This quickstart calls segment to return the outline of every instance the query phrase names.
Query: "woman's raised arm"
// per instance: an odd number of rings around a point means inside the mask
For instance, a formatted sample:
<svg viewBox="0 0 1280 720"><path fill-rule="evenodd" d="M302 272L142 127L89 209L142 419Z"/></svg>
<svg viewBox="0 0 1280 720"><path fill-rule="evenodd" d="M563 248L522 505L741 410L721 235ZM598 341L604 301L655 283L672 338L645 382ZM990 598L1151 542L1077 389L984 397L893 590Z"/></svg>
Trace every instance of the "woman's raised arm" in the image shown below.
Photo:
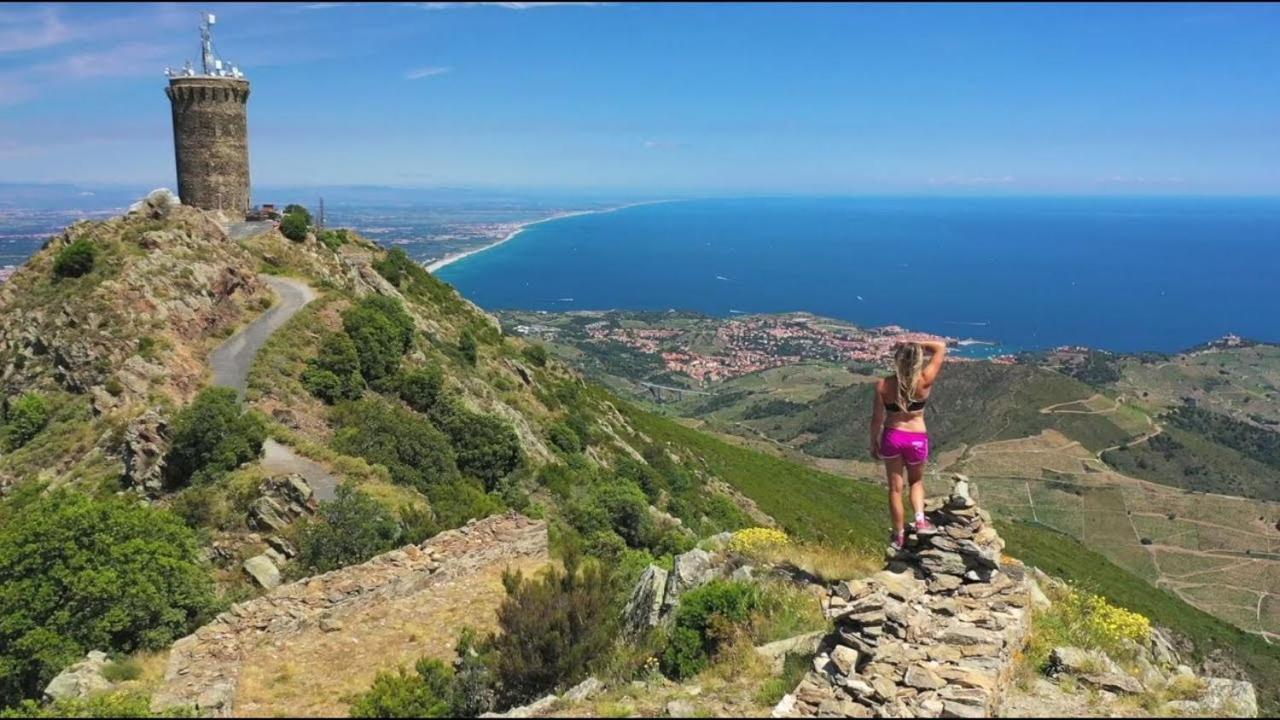
<svg viewBox="0 0 1280 720"><path fill-rule="evenodd" d="M947 349L945 342L939 341L925 341L920 343L925 350L930 352L931 356L928 363L922 370L921 377L923 384L927 386L932 384L940 372Z"/></svg>

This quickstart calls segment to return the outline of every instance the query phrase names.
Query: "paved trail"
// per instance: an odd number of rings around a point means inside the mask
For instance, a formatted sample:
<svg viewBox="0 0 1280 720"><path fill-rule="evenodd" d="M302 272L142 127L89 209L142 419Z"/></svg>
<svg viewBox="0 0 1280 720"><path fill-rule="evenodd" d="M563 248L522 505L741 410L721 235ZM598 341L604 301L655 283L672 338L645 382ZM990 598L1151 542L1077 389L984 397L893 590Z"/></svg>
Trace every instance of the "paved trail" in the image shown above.
<svg viewBox="0 0 1280 720"><path fill-rule="evenodd" d="M270 285L281 300L261 316L221 344L210 356L215 385L234 388L242 398L245 393L249 371L255 356L274 332L316 297L314 290L304 283L294 279L260 274L259 278ZM320 464L299 456L292 449L268 438L264 444L261 466L268 474L275 475L296 473L302 475L312 487L318 500L330 500L334 498L337 479ZM241 230L233 225L233 236L247 237L263 230L255 228ZM258 225L256 222L240 225Z"/></svg>

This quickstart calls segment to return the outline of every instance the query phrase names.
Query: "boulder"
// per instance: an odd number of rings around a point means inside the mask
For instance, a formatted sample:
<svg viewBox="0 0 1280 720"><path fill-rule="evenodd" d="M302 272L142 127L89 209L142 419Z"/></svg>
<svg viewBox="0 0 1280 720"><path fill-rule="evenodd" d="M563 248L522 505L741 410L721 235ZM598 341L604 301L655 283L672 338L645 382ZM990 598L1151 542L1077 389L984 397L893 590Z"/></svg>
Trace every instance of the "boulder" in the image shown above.
<svg viewBox="0 0 1280 720"><path fill-rule="evenodd" d="M1084 650L1079 648L1069 646L1055 647L1050 653L1049 666L1049 673L1053 675L1064 673L1080 676L1103 674L1116 674L1120 671L1111 660L1101 652Z"/></svg>
<svg viewBox="0 0 1280 720"><path fill-rule="evenodd" d="M159 220L165 218L173 208L180 204L178 198L168 188L159 188L152 191L142 199L130 205L127 211L129 213L140 213L153 220Z"/></svg>
<svg viewBox="0 0 1280 720"><path fill-rule="evenodd" d="M663 612L668 613L678 604L679 598L684 592L709 582L715 575L712 553L696 548L675 557L673 568L667 579L666 588L662 603Z"/></svg>
<svg viewBox="0 0 1280 720"><path fill-rule="evenodd" d="M666 704L665 711L666 717L681 718L690 718L695 717L697 711L694 705L687 700L679 699L670 701Z"/></svg>
<svg viewBox="0 0 1280 720"><path fill-rule="evenodd" d="M278 569L267 555L259 555L246 560L243 564L244 570L265 589L272 589L281 584L281 576Z"/></svg>
<svg viewBox="0 0 1280 720"><path fill-rule="evenodd" d="M563 699L574 702L581 702L599 693L604 687L603 683L595 677L591 676L576 685L564 694Z"/></svg>
<svg viewBox="0 0 1280 720"><path fill-rule="evenodd" d="M70 666L53 678L43 692L49 700L85 699L93 694L109 690L113 684L103 676L102 671L109 662L106 654L99 651L90 651L85 659Z"/></svg>
<svg viewBox="0 0 1280 720"><path fill-rule="evenodd" d="M633 589L623 612L623 629L627 634L636 635L658 624L663 606L668 579L668 572L655 565L650 565L644 572Z"/></svg>
<svg viewBox="0 0 1280 720"><path fill-rule="evenodd" d="M755 652L767 661L776 672L780 672L787 656L795 654L807 654L816 653L820 642L824 634L823 630L804 634L769 643L755 648Z"/></svg>
<svg viewBox="0 0 1280 720"><path fill-rule="evenodd" d="M1115 672L1100 673L1084 675L1083 680L1100 689L1116 693L1133 694L1141 694L1145 689L1140 681L1126 674Z"/></svg>

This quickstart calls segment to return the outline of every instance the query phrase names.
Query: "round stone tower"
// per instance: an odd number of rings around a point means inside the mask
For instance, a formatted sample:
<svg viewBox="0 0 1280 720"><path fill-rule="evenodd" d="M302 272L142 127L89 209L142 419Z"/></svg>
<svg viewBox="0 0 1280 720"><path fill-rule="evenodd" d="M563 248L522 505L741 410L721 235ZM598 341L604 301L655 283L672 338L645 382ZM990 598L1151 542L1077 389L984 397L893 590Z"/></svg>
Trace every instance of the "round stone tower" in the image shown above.
<svg viewBox="0 0 1280 720"><path fill-rule="evenodd" d="M196 73L189 63L181 71L167 71L170 80L166 91L171 103L178 191L182 203L207 210L221 210L233 217L243 218L250 207L250 190L247 123L247 101L250 89L248 81L238 69L218 58L213 49L211 31L215 16L209 15L201 28L203 73Z"/></svg>

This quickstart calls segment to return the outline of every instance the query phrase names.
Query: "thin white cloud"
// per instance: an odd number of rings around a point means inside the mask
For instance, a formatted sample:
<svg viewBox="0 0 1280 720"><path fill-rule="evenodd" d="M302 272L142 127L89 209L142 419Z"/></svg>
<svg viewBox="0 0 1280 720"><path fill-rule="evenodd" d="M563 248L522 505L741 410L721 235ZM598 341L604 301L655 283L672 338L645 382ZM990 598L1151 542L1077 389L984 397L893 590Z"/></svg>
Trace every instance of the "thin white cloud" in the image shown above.
<svg viewBox="0 0 1280 720"><path fill-rule="evenodd" d="M45 8L38 12L8 12L0 13L0 54L26 51L58 45L72 38L74 34L60 19L57 13L51 8Z"/></svg>
<svg viewBox="0 0 1280 720"><path fill-rule="evenodd" d="M404 77L408 80L415 80L445 74L451 72L452 68L445 66L428 66L407 71Z"/></svg>
<svg viewBox="0 0 1280 720"><path fill-rule="evenodd" d="M674 141L669 141L654 139L650 139L643 142L643 147L647 149L668 149L682 147L685 143Z"/></svg>

